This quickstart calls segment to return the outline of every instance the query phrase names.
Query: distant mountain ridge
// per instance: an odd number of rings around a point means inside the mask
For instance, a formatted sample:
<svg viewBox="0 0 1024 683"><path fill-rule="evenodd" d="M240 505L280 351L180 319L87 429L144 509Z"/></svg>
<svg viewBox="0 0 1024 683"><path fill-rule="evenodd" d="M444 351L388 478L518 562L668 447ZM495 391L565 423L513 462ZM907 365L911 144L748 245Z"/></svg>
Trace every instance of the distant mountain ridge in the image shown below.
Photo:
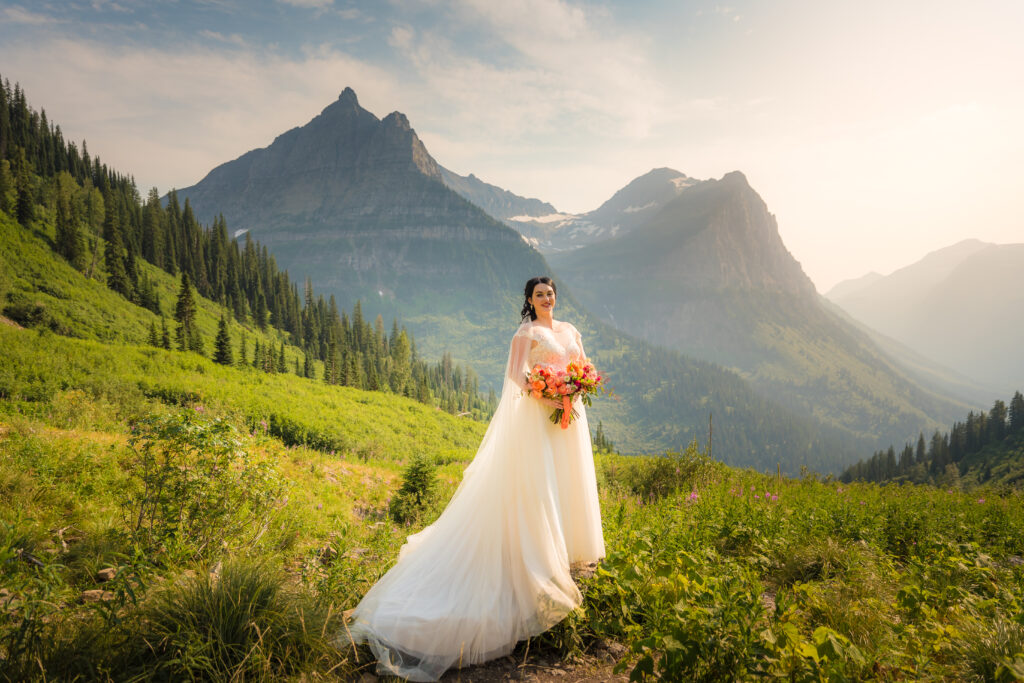
<svg viewBox="0 0 1024 683"><path fill-rule="evenodd" d="M439 356L444 348L451 349L453 361L470 363L487 383L500 386L510 337L517 323L523 283L531 276L551 272L544 258L518 233L445 184L446 177L485 204L481 192L517 211L526 206L545 211L549 205L536 204L469 178L453 178L429 155L404 116L396 112L381 120L361 108L349 88L308 124L279 136L272 144L215 168L199 183L176 193L202 221L222 213L233 230L247 230L270 249L277 263L296 277L311 276L321 291L347 306L361 299L365 316L399 316L416 336L419 354ZM802 463L826 471L835 470L868 444L863 438L818 423L760 396L733 372L654 347L599 322L576 302L572 282L562 281L559 288L559 317L573 321L587 337L589 350L615 383L624 405L595 404L592 420L603 420L606 432L622 449L649 451L684 447L693 437L702 437L708 411L731 417L723 423L716 422L716 454L729 462L767 467L779 463L792 472ZM607 211L631 216L629 200Z"/></svg>
<svg viewBox="0 0 1024 683"><path fill-rule="evenodd" d="M825 308L811 281L781 241L775 219L741 172L731 172L719 180L698 181L687 186L631 230L572 250L547 254L558 275L573 283L583 304L624 331L696 357L738 369L755 387L797 411L812 413L861 436L886 434L901 437L925 424L932 429L968 406L935 390L925 388L883 353L870 337Z"/></svg>
<svg viewBox="0 0 1024 683"><path fill-rule="evenodd" d="M461 176L441 166L441 178L445 185L495 218L506 222L512 217L525 215L532 216L543 216L557 212L552 205L537 199L522 197L500 187L484 182L471 173L467 176Z"/></svg>
<svg viewBox="0 0 1024 683"><path fill-rule="evenodd" d="M1001 392L1009 391L1024 378L1024 359L1018 350L1024 346L1024 289L1019 284L1024 267L1024 244L992 244L974 240L966 240L946 248L931 252L919 261L853 290L841 282L828 293L827 297L856 319L939 363Z"/></svg>

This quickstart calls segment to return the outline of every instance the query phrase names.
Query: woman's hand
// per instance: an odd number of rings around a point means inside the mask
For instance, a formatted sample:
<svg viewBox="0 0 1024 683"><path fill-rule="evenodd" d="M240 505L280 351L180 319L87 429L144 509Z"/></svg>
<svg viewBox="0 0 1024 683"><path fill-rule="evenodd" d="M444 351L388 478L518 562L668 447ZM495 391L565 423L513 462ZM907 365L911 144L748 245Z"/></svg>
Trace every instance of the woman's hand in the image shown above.
<svg viewBox="0 0 1024 683"><path fill-rule="evenodd" d="M553 409L558 409L563 407L562 401L557 401L553 399L542 397L540 401Z"/></svg>

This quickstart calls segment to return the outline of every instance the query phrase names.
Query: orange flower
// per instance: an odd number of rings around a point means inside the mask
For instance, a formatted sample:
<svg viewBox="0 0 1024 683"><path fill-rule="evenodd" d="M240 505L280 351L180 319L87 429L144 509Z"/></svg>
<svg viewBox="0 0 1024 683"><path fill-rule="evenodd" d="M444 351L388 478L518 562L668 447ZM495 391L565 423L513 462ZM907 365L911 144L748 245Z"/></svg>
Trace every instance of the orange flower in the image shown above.
<svg viewBox="0 0 1024 683"><path fill-rule="evenodd" d="M538 392L543 390L545 387L545 383L541 380L534 380L531 385L534 390Z"/></svg>

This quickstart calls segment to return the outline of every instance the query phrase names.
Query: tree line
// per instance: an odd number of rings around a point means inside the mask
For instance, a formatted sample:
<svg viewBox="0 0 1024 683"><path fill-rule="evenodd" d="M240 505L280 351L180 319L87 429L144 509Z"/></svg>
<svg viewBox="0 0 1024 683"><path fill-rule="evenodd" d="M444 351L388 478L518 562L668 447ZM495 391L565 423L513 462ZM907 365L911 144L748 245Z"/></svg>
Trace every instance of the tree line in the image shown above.
<svg viewBox="0 0 1024 683"><path fill-rule="evenodd" d="M964 422L955 422L951 430L943 434L936 430L927 442L922 432L916 443L907 443L898 454L893 445L886 450L877 451L869 458L847 468L839 478L843 481L863 480L878 482L904 480L919 483L943 483L948 479L955 479L966 470L966 461L986 447L1001 444L1010 436L1024 436L1024 396L1017 390L1007 406L1003 400L996 400L990 411L970 411Z"/></svg>
<svg viewBox="0 0 1024 683"><path fill-rule="evenodd" d="M488 415L496 403L494 396L480 396L478 378L471 368L456 365L447 352L439 363L429 364L417 357L413 337L394 320L389 335L379 317L372 326L363 318L358 301L349 315L338 308L333 296L325 301L307 278L302 296L287 270L280 271L272 254L246 232L242 244L229 231L223 215L204 227L196 218L187 198L182 205L173 189L163 201L156 187L143 200L132 177L119 174L90 153L84 140L79 146L65 138L59 126L49 121L44 110L32 110L20 85L0 80L0 209L28 228L37 218L54 224L53 249L87 277L97 279L128 300L161 316L160 328L152 324L148 341L156 346L205 353L205 344L194 323L194 292L220 305L224 311L212 355L222 363L252 367L268 372L290 372L332 384L399 393L457 414ZM138 263L143 260L181 279L170 330L155 286ZM254 332L251 342L244 333L235 343L228 334L227 316L261 332L273 327L301 352L302 362L286 368L283 340L276 345Z"/></svg>

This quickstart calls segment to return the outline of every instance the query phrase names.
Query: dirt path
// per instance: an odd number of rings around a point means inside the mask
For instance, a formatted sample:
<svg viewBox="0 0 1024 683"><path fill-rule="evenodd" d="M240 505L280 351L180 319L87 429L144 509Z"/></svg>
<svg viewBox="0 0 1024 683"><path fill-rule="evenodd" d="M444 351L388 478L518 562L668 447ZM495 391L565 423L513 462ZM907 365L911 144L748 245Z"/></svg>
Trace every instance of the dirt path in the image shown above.
<svg viewBox="0 0 1024 683"><path fill-rule="evenodd" d="M614 672L615 663L625 652L625 648L617 643L603 644L579 661L570 663L562 660L553 652L527 653L524 646L520 645L511 655L476 666L447 672L440 680L444 683L493 683L501 681L519 681L535 683L602 683L609 682L624 683L629 680L628 671L618 674ZM401 680L393 677L378 677L368 670L355 680L359 683L392 682ZM372 664L368 667L372 672Z"/></svg>

